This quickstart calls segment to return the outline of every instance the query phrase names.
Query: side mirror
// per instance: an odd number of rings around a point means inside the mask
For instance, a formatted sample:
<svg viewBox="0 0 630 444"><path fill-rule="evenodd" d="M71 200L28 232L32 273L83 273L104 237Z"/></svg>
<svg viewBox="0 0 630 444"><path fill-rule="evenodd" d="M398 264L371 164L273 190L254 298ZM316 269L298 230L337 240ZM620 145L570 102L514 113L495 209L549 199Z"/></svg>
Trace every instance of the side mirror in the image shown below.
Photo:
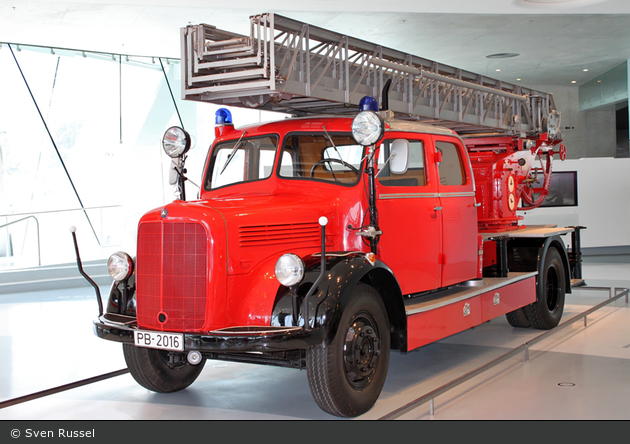
<svg viewBox="0 0 630 444"><path fill-rule="evenodd" d="M408 140L404 139L397 139L392 142L390 150L390 171L394 174L402 174L406 173L408 168L409 154L409 144Z"/></svg>
<svg viewBox="0 0 630 444"><path fill-rule="evenodd" d="M178 166L178 159L171 159L170 165L169 168L169 185L173 185L177 184L179 179Z"/></svg>

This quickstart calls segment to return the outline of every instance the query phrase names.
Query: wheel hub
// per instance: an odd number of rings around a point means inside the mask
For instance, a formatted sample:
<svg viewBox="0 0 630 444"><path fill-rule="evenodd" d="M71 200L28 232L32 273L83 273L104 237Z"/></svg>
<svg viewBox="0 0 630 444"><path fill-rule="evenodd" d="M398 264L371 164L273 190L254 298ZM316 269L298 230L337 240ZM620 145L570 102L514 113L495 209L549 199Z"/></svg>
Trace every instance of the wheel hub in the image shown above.
<svg viewBox="0 0 630 444"><path fill-rule="evenodd" d="M558 301L559 287L560 283L555 269L553 268L549 268L547 276L546 289L547 295L547 307L551 312L557 308Z"/></svg>
<svg viewBox="0 0 630 444"><path fill-rule="evenodd" d="M380 353L380 343L374 320L370 315L360 315L351 324L346 334L344 346L344 366L347 379L354 388L360 389L369 383L373 376L378 364L378 357Z"/></svg>

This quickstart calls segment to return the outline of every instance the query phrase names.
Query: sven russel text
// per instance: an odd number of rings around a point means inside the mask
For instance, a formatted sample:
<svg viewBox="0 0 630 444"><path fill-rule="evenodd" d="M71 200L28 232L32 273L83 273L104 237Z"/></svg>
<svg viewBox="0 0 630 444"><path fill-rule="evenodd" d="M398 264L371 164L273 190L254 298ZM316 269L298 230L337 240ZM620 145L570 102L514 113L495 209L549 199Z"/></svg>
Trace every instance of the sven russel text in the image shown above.
<svg viewBox="0 0 630 444"><path fill-rule="evenodd" d="M95 438L95 429L87 430L73 430L60 428L56 430L42 430L28 429L24 430L23 437L28 438Z"/></svg>

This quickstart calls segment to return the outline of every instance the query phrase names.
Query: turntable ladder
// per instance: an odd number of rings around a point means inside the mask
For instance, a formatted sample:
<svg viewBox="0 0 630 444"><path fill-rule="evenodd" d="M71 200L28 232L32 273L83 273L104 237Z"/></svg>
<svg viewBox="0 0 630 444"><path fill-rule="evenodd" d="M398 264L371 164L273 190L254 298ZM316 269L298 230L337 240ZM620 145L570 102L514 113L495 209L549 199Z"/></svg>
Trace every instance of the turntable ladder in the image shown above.
<svg viewBox="0 0 630 444"><path fill-rule="evenodd" d="M182 99L209 102L222 105L255 108L304 116L318 114L352 114L357 112L360 99L366 95L375 96L400 118L449 127L462 135L484 133L534 135L545 131L545 118L555 107L552 95L486 77L291 19L280 15L269 13L250 17L251 36L239 35L204 24L186 26L181 31L182 55Z"/></svg>

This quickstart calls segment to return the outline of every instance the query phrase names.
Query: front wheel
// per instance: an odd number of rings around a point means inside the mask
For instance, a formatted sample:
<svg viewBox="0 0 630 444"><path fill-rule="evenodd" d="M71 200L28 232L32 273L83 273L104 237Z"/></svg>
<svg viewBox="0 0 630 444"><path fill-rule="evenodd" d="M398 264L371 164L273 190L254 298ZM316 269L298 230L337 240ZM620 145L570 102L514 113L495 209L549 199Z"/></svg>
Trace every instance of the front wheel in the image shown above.
<svg viewBox="0 0 630 444"><path fill-rule="evenodd" d="M560 254L556 248L550 247L546 254L542 268L539 272L537 286L537 302L523 308L527 319L531 322L532 327L539 329L551 329L558 325L563 313L565 298L565 291L566 283L564 265Z"/></svg>
<svg viewBox="0 0 630 444"><path fill-rule="evenodd" d="M358 284L351 296L348 305L344 310L335 337L328 347L316 347L307 351L306 362L309 385L314 398L321 409L333 415L344 417L354 417L367 412L377 400L384 384L388 368L390 348L390 337L389 324L384 305L378 293L370 286L363 284Z"/></svg>
<svg viewBox="0 0 630 444"><path fill-rule="evenodd" d="M154 349L138 347L130 344L123 344L123 349L124 357L131 374L138 384L149 390L160 393L170 393L185 389L195 381L203 369L206 360L202 360L198 365L192 365L187 362L182 354L178 356L177 362L172 362L169 356L169 352Z"/></svg>

